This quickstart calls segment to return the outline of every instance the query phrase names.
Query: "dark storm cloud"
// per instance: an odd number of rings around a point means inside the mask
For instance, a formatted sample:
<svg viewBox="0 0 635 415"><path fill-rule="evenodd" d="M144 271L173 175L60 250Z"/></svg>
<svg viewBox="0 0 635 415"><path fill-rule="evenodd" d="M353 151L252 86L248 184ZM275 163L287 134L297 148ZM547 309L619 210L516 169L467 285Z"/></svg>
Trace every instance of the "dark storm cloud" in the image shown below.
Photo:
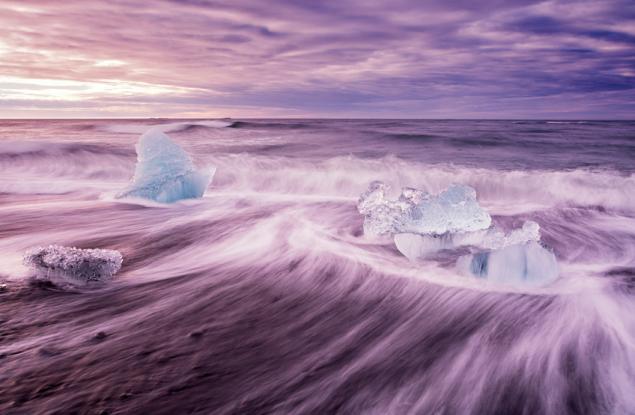
<svg viewBox="0 0 635 415"><path fill-rule="evenodd" d="M631 45L635 45L635 36L628 33L618 31L602 29L592 29L580 28L554 18L546 16L531 16L511 23L506 27L510 30L542 35L555 34L568 34L576 36L584 36L610 42L626 43Z"/></svg>
<svg viewBox="0 0 635 415"><path fill-rule="evenodd" d="M104 115L254 115L457 117L543 116L551 112L573 117L598 111L597 118L629 117L635 95L635 21L632 3L619 0L598 1L406 1L264 1L253 0L217 1L198 0L137 2L117 0L105 1L0 1L0 106L6 114L35 113L41 108L77 111L83 101L92 115L102 102Z"/></svg>

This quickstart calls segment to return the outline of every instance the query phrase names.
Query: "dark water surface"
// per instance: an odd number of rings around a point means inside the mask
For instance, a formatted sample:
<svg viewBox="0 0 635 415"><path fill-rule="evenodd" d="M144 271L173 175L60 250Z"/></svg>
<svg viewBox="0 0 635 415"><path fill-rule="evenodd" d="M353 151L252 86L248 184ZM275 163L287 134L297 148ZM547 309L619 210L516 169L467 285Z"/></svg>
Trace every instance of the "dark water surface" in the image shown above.
<svg viewBox="0 0 635 415"><path fill-rule="evenodd" d="M342 120L138 121L113 120L43 121L0 121L0 282L7 285L0 293L0 414L94 413L205 414L635 414L635 122ZM561 278L547 287L524 290L460 275L450 261L409 262L388 241L365 238L355 202L371 180L383 180L396 190L410 185L436 194L454 182L471 185L499 228L511 229L530 219L540 224L542 240L556 252ZM217 172L203 199L164 205L112 199L112 195L126 186L134 170L136 139L152 124L163 123L170 136L192 154L198 166L216 165ZM123 267L116 279L105 287L66 289L33 283L21 259L26 248L50 244L116 249L124 255Z"/></svg>

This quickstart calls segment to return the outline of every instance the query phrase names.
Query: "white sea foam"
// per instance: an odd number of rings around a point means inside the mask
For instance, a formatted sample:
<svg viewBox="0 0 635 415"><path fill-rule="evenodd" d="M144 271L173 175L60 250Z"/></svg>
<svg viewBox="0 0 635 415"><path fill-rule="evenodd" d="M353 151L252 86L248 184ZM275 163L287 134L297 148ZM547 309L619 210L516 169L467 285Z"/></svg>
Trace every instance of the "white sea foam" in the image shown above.
<svg viewBox="0 0 635 415"><path fill-rule="evenodd" d="M299 194L317 194L356 198L381 174L382 182L389 188L396 189L415 186L426 189L430 193L440 193L454 183L462 183L476 190L480 204L491 214L513 214L560 206L602 206L607 209L625 209L634 212L630 194L635 193L635 174L625 174L607 170L578 169L561 171L541 170L503 170L444 164L429 165L408 161L392 156L375 159L363 159L352 156L340 156L321 161L299 161L295 159L242 153L221 155L212 159L219 169L216 179L221 186L238 190ZM385 196L392 195L388 189Z"/></svg>

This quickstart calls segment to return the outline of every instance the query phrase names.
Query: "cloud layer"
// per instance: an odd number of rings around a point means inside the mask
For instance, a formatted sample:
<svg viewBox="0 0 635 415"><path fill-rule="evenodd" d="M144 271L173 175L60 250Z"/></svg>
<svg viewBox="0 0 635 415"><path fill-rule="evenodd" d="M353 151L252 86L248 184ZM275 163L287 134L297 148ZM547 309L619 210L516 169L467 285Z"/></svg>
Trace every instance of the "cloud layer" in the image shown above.
<svg viewBox="0 0 635 415"><path fill-rule="evenodd" d="M62 117L215 116L463 118L632 118L635 113L635 7L630 0L574 1L486 0L482 1L352 0L299 1L259 0L90 1L0 1L0 110L3 117Z"/></svg>

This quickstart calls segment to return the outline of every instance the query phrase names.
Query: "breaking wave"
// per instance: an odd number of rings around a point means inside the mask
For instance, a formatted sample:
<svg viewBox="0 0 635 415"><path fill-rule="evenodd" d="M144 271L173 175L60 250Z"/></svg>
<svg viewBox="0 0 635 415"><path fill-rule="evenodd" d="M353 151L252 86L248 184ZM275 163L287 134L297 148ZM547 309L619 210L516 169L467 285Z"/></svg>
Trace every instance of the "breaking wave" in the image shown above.
<svg viewBox="0 0 635 415"><path fill-rule="evenodd" d="M198 121L191 121L160 123L148 123L148 124L136 122L117 124L100 125L96 128L104 129L106 131L114 133L135 134L142 134L150 128L158 128L162 131L167 133L174 132L178 132L194 128L222 128L231 127L236 123L232 121L218 120L202 120Z"/></svg>

